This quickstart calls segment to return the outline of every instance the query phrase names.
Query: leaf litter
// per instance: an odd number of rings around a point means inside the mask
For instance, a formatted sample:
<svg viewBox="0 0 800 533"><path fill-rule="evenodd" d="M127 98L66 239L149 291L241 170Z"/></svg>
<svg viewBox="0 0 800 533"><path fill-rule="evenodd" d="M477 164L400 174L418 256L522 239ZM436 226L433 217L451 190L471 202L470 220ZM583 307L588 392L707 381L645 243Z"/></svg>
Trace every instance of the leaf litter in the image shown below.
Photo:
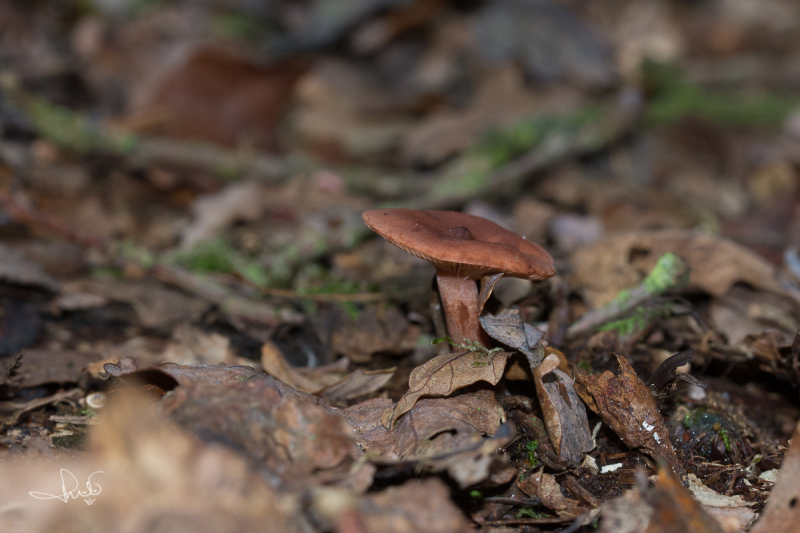
<svg viewBox="0 0 800 533"><path fill-rule="evenodd" d="M790 0L769 0L754 11L745 2L584 4L545 0L484 2L360 0L356 2L66 3L57 10L43 4L0 3L0 128L0 479L0 521L3 531L86 530L371 531L792 531L796 507L794 465L800 373L797 161L797 8ZM457 210L490 219L547 249L559 273L549 281L509 280L493 271L482 278L477 308L485 342L430 343L448 336L431 265L373 239L360 214L388 206ZM93 502L38 500L29 493L58 493L60 469L88 489Z"/></svg>

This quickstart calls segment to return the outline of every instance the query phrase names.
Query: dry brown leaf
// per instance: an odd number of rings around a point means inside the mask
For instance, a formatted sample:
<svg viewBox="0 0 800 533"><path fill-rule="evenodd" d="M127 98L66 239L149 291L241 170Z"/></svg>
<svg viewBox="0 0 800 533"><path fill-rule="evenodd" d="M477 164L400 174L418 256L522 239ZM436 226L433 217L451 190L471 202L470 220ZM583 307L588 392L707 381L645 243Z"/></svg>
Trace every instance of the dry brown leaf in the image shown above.
<svg viewBox="0 0 800 533"><path fill-rule="evenodd" d="M361 454L356 444L353 429L339 411L322 403L320 398L300 391L245 366L181 366L167 363L153 368L125 372L106 365L108 372L125 380L140 378L170 392L162 398L161 409L172 420L207 441L224 443L245 453L259 463L263 464L287 485L303 486L324 480L328 483L347 482L358 475L356 471L350 472L350 466Z"/></svg>
<svg viewBox="0 0 800 533"><path fill-rule="evenodd" d="M592 307L599 307L613 300L621 290L641 283L664 253L672 252L686 259L690 263L691 271L689 286L700 289L715 296L722 296L737 282L745 282L758 289L778 293L783 292L776 276L777 271L770 263L745 247L723 238L689 231L664 230L626 233L605 238L574 253L570 261L574 270L574 280Z"/></svg>
<svg viewBox="0 0 800 533"><path fill-rule="evenodd" d="M102 360L104 356L96 351L87 352L50 350L26 350L19 365L14 371L13 385L20 387L33 387L49 383L58 383L77 382L86 376L86 369L92 363Z"/></svg>
<svg viewBox="0 0 800 533"><path fill-rule="evenodd" d="M446 453L481 440L483 435L495 435L504 420L504 411L489 390L479 392L459 395L452 398L426 399L419 400L398 422L393 430L387 429L381 421L381 414L387 411L391 412L391 401L387 398L374 398L345 409L343 413L355 429L358 445L374 457L384 460L396 460L414 457L426 457L440 453Z"/></svg>
<svg viewBox="0 0 800 533"><path fill-rule="evenodd" d="M556 353L552 353L544 359L540 365L532 369L538 397L542 410L545 425L553 447L560 457L576 463L580 462L582 455L592 449L593 444L585 407L576 393L573 379L563 371L558 369L561 360Z"/></svg>
<svg viewBox="0 0 800 533"><path fill-rule="evenodd" d="M167 347L163 355L164 361L184 365L214 365L222 363L230 364L234 362L233 353L230 348L230 338L217 333L206 333L188 324L183 324L174 329L171 342Z"/></svg>
<svg viewBox="0 0 800 533"><path fill-rule="evenodd" d="M532 497L537 497L541 499L543 505L555 511L559 517L566 518L573 518L578 516L586 510L580 505L578 501L571 498L566 497L562 494L560 486L553 475L543 473L543 469L540 469L522 480L517 482L517 485L527 494Z"/></svg>
<svg viewBox="0 0 800 533"><path fill-rule="evenodd" d="M124 531L132 533L143 533L165 528L170 531L194 531L200 533L258 531L296 533L309 530L298 506L296 496L275 487L245 457L223 446L204 443L163 419L156 407L139 396L124 391L115 395L103 415L103 423L91 429L86 452L73 456L62 451L39 457L35 450L0 459L0 509L0 530L10 533L35 533L51 531ZM63 493L59 471L63 468L76 479L66 490L76 487L69 501L41 500L28 496L31 491L56 495ZM87 492L87 481L94 495L78 496L78 489ZM85 505L85 500L94 500L91 506Z"/></svg>
<svg viewBox="0 0 800 533"><path fill-rule="evenodd" d="M752 530L752 533L789 533L797 530L797 525L800 521L800 423L798 423L792 435L791 444L786 454L776 482L767 500L763 515Z"/></svg>
<svg viewBox="0 0 800 533"><path fill-rule="evenodd" d="M465 533L473 530L463 515L450 499L450 490L440 479L431 478L423 480L417 479L411 480L398 487L391 487L382 492L364 497L359 504L359 513L364 525L363 533L406 533L412 531L418 533L438 533L442 532Z"/></svg>
<svg viewBox="0 0 800 533"><path fill-rule="evenodd" d="M395 368L370 371L358 369L346 375L347 363L343 367L339 364L330 367L328 372L303 373L297 368L291 366L285 358L278 347L272 342L267 342L262 347L262 365L266 373L287 384L300 390L323 397L330 400L347 400L362 397L378 390L386 384L394 374Z"/></svg>
<svg viewBox="0 0 800 533"><path fill-rule="evenodd" d="M702 504L705 511L720 523L725 533L734 533L740 531L744 531L757 515L751 508L755 503L746 502L742 496L728 496L720 494L703 484L695 475L688 473L689 490L695 499Z"/></svg>
<svg viewBox="0 0 800 533"><path fill-rule="evenodd" d="M233 146L243 142L262 147L274 147L273 127L287 109L294 84L307 68L303 63L288 61L270 66L261 65L237 50L202 46L188 52L182 65L175 67L165 78L146 103L128 123L159 125L159 133L170 136L195 139L200 138L222 144Z"/></svg>
<svg viewBox="0 0 800 533"><path fill-rule="evenodd" d="M370 371L366 371L362 369L357 369L337 382L320 390L316 394L329 400L349 400L363 397L379 390L390 381L394 374L397 368L393 368Z"/></svg>
<svg viewBox="0 0 800 533"><path fill-rule="evenodd" d="M290 365L283 355L279 347L274 343L270 341L262 345L261 352L261 363L266 373L288 385L308 393L313 393L320 389L320 385L313 380L303 375Z"/></svg>
<svg viewBox="0 0 800 533"><path fill-rule="evenodd" d="M475 352L465 351L438 356L416 368L412 372L409 379L409 389L391 411L387 410L384 414L385 427L393 428L398 419L413 408L418 399L423 396L448 396L458 389L481 381L485 381L493 385L497 384L502 377L510 352L502 352L486 355Z"/></svg>
<svg viewBox="0 0 800 533"><path fill-rule="evenodd" d="M661 462L659 469L658 479L652 490L644 491L644 497L653 510L652 519L644 533L670 533L674 532L697 533L724 533L720 524L704 510L703 506L695 499L691 495L665 464Z"/></svg>
<svg viewBox="0 0 800 533"><path fill-rule="evenodd" d="M685 470L677 456L670 440L668 431L651 392L624 357L616 355L621 371L617 376L606 370L602 374L575 376L575 389L580 396L593 411L620 436L625 444L632 448L640 448L655 458L665 460L678 476L685 477Z"/></svg>

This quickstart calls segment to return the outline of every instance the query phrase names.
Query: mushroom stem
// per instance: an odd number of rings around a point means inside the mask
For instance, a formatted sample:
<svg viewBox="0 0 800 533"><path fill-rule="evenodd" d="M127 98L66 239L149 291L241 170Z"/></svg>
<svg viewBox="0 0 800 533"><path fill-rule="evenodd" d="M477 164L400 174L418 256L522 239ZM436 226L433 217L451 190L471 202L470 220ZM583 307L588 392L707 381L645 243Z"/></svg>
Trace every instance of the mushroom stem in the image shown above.
<svg viewBox="0 0 800 533"><path fill-rule="evenodd" d="M437 271L437 282L449 335L454 342L461 343L466 339L478 342L486 347L490 347L490 341L488 336L482 328L479 321L478 291L476 281L468 277L464 277Z"/></svg>

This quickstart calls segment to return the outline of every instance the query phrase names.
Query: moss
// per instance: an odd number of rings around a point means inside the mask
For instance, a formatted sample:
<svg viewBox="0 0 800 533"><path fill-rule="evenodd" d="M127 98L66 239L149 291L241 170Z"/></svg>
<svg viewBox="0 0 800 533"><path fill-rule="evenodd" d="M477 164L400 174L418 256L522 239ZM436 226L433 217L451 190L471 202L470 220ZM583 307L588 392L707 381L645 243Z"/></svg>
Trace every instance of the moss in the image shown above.
<svg viewBox="0 0 800 533"><path fill-rule="evenodd" d="M103 131L99 125L89 120L85 115L63 106L56 105L37 97L29 96L24 99L23 109L37 133L44 138L65 149L81 154L96 151L118 153L128 153L136 146L136 137L129 134L115 134Z"/></svg>
<svg viewBox="0 0 800 533"><path fill-rule="evenodd" d="M644 282L646 290L651 294L659 294L676 285L681 281L679 279L684 271L685 265L682 259L673 253L666 253L659 258L655 266L648 275Z"/></svg>
<svg viewBox="0 0 800 533"><path fill-rule="evenodd" d="M506 164L535 147L548 137L559 134L571 134L586 125L598 121L602 113L602 108L595 105L590 105L573 112L556 115L543 115L524 119L503 127L493 129L486 133L473 149L474 153L482 155L489 160L493 168L498 168Z"/></svg>
<svg viewBox="0 0 800 533"><path fill-rule="evenodd" d="M199 242L189 250L176 252L164 259L173 262L194 272L204 272L235 273L239 275L258 286L266 286L270 278L265 268L256 261L245 256L233 248L225 239L217 238Z"/></svg>
<svg viewBox="0 0 800 533"><path fill-rule="evenodd" d="M672 308L672 304L668 303L654 307L648 307L638 306L632 315L621 319L609 322L599 327L599 331L615 331L622 337L644 330L653 320L669 316Z"/></svg>
<svg viewBox="0 0 800 533"><path fill-rule="evenodd" d="M678 66L674 64L646 61L642 68L642 77L647 91L652 95L646 108L645 123L655 126L666 126L689 117L695 117L723 127L740 127L745 128L768 127L779 127L800 102L796 97L791 98L773 94L756 94L741 92L728 92L707 90L692 82Z"/></svg>
<svg viewBox="0 0 800 533"><path fill-rule="evenodd" d="M537 467L540 461L538 457L537 452L539 445L538 440L531 440L526 444L526 448L528 455L528 459L532 467Z"/></svg>
<svg viewBox="0 0 800 533"><path fill-rule="evenodd" d="M522 507L517 512L517 518L549 518L552 516L545 512L537 511L530 507Z"/></svg>

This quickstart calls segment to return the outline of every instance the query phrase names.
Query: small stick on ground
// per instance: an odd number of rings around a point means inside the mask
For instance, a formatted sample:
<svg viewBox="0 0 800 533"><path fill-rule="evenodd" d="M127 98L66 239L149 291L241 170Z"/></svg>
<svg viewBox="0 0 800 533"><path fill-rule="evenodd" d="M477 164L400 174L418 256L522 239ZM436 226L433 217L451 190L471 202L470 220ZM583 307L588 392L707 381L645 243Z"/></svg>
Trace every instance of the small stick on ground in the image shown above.
<svg viewBox="0 0 800 533"><path fill-rule="evenodd" d="M634 309L648 299L661 294L668 290L683 287L688 283L690 270L688 262L684 259L672 253L667 253L662 256L643 282L634 288L622 290L615 299L602 307L589 311L567 329L567 337L572 338L588 332L620 316L630 310Z"/></svg>

